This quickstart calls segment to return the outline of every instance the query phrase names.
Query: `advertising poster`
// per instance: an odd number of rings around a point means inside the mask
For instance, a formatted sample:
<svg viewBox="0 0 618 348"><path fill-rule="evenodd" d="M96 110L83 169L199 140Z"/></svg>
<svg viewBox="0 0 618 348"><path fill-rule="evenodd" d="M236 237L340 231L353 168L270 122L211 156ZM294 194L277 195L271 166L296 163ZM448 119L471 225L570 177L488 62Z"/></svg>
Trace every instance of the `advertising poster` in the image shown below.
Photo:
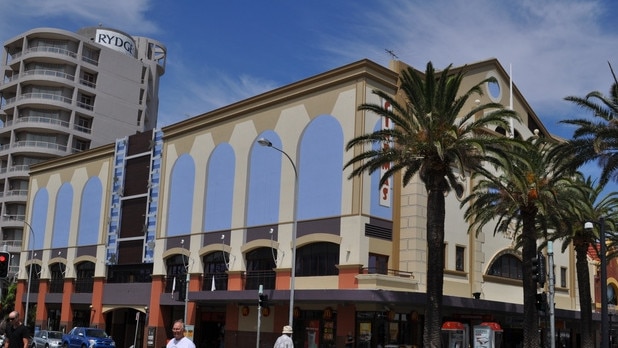
<svg viewBox="0 0 618 348"><path fill-rule="evenodd" d="M318 348L319 344L319 327L320 323L319 320L312 320L311 322L310 320L308 327L306 327L306 343L305 348Z"/></svg>
<svg viewBox="0 0 618 348"><path fill-rule="evenodd" d="M184 335L192 341L194 341L194 325L185 325L186 335Z"/></svg>

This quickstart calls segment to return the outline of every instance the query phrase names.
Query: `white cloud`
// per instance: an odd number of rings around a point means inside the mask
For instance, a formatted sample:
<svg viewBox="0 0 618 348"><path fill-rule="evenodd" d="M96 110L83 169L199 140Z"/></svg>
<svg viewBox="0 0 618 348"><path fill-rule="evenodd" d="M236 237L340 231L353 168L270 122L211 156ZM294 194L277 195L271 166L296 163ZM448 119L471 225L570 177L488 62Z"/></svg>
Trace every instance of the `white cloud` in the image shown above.
<svg viewBox="0 0 618 348"><path fill-rule="evenodd" d="M146 14L153 0L116 0L94 1L72 0L22 0L18 1L6 0L0 0L0 22L0 32L4 33L9 32L19 33L32 28L41 26L41 21L62 21L66 24L81 26L94 26L100 24L107 27L122 28L130 28L142 34L149 34L158 32L159 30L154 22L150 20Z"/></svg>

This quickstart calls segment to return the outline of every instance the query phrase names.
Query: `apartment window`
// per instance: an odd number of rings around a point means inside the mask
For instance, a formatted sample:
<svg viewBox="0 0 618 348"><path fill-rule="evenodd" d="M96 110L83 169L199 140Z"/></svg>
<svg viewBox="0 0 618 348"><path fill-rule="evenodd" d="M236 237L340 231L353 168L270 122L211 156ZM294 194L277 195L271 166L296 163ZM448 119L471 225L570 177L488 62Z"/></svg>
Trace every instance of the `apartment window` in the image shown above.
<svg viewBox="0 0 618 348"><path fill-rule="evenodd" d="M202 288L203 291L214 290L227 290L227 283L228 279L227 270L227 264L226 260L229 260L229 254L222 251L219 251L208 254L203 257L204 273Z"/></svg>
<svg viewBox="0 0 618 348"><path fill-rule="evenodd" d="M78 264L76 266L75 293L92 293L93 289L95 268L95 263L86 261Z"/></svg>
<svg viewBox="0 0 618 348"><path fill-rule="evenodd" d="M74 139L73 144L73 151L74 153L79 152L81 152L89 149L89 145L91 143L88 141L78 139Z"/></svg>
<svg viewBox="0 0 618 348"><path fill-rule="evenodd" d="M87 133L91 133L92 119L79 116L78 117L76 121L75 129Z"/></svg>
<svg viewBox="0 0 618 348"><path fill-rule="evenodd" d="M82 71L80 81L81 84L88 86L93 88L96 87L96 74L85 71Z"/></svg>
<svg viewBox="0 0 618 348"><path fill-rule="evenodd" d="M296 276L319 276L336 275L338 274L338 270L336 266L339 262L339 245L337 244L326 242L317 242L302 247L297 250L296 263Z"/></svg>
<svg viewBox="0 0 618 348"><path fill-rule="evenodd" d="M264 289L274 289L276 276L274 269L276 267L274 259L278 256L275 249L263 247L251 251L246 254L246 275L245 290L257 290L261 284Z"/></svg>
<svg viewBox="0 0 618 348"><path fill-rule="evenodd" d="M465 247L461 246L456 246L455 265L455 269L458 271L464 271L465 269L465 262L464 264L465 256Z"/></svg>
<svg viewBox="0 0 618 348"><path fill-rule="evenodd" d="M166 282L166 292L169 293L173 290L178 291L181 289L181 285L185 282L188 262L188 257L184 255L177 254L167 259L166 262L167 277Z"/></svg>
<svg viewBox="0 0 618 348"><path fill-rule="evenodd" d="M505 254L498 257L492 264L489 269L488 274L494 276L513 279L521 280L523 277L522 267L522 263L520 259L514 255L510 254Z"/></svg>
<svg viewBox="0 0 618 348"><path fill-rule="evenodd" d="M99 56L99 51L87 46L84 46L83 49L82 56L82 60L83 60L91 64L96 65L98 64Z"/></svg>
<svg viewBox="0 0 618 348"><path fill-rule="evenodd" d="M368 273L373 274L388 274L388 255L383 255L371 253L369 255Z"/></svg>
<svg viewBox="0 0 618 348"><path fill-rule="evenodd" d="M50 293L62 293L64 285L64 275L66 267L63 263L55 263L49 266L49 270L51 274L50 285L49 283L50 288L49 289Z"/></svg>
<svg viewBox="0 0 618 348"><path fill-rule="evenodd" d="M94 96L81 93L80 93L78 97L78 106L89 110L93 110L94 102Z"/></svg>
<svg viewBox="0 0 618 348"><path fill-rule="evenodd" d="M567 286L567 268L565 267L561 267L560 270L561 277L560 282L560 286L564 288L568 287Z"/></svg>

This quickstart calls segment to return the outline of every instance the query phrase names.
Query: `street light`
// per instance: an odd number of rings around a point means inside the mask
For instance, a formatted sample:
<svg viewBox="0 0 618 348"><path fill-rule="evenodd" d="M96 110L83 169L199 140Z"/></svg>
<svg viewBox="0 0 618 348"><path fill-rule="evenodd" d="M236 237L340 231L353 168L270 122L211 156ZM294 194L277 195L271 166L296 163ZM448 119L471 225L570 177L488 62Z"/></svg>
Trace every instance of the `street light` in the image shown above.
<svg viewBox="0 0 618 348"><path fill-rule="evenodd" d="M28 316L29 308L30 292L32 276L32 272L33 264L31 263L29 268L27 283L26 301L25 304L24 320L26 327L28 324ZM33 243L28 242L32 247L29 248L31 261L32 263L33 258L35 239L35 235L32 227L29 223L24 220L23 223L25 225L29 228L30 234ZM16 219L12 216L6 216L10 219ZM23 241L23 235L22 238Z"/></svg>
<svg viewBox="0 0 618 348"><path fill-rule="evenodd" d="M294 301L296 266L296 249L297 227L297 215L298 193L299 188L298 173L295 163L285 151L276 147L268 140L264 138L260 138L257 142L262 146L268 147L280 152L287 157L294 171L294 194L293 215L292 238L292 255L290 288L289 311L289 326L293 327Z"/></svg>
<svg viewBox="0 0 618 348"><path fill-rule="evenodd" d="M604 217L600 217L598 223L600 226L600 234L599 238L600 246L600 253L601 281L600 279L601 287L601 343L600 348L609 348L608 340L609 338L608 321L607 276L606 246L605 241L605 221ZM585 229L593 229L593 222L586 222L584 226Z"/></svg>

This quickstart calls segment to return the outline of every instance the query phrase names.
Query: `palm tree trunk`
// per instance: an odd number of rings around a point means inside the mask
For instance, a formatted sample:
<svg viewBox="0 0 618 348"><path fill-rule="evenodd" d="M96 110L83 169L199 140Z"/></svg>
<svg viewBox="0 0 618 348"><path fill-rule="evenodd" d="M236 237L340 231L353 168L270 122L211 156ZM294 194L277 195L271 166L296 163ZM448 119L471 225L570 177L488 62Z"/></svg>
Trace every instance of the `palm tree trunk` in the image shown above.
<svg viewBox="0 0 618 348"><path fill-rule="evenodd" d="M445 210L445 199L443 191L439 189L427 187L428 194L427 203L427 251L428 255L427 270L426 306L425 315L425 323L423 335L424 347L440 348L442 317L443 284L444 264L444 232Z"/></svg>
<svg viewBox="0 0 618 348"><path fill-rule="evenodd" d="M535 226L535 219L537 210L533 203L521 208L521 215L523 224L522 237L523 241L522 246L523 268L523 305L524 309L523 336L523 348L535 348L540 347L539 320L539 315L536 306L537 282L533 279L532 270L532 260L536 258L537 252L537 234Z"/></svg>
<svg viewBox="0 0 618 348"><path fill-rule="evenodd" d="M589 244L576 237L574 241L576 256L576 267L580 307L580 317L581 315L580 326L581 338L580 347L585 348L593 348L594 346L592 318L592 312L591 295L589 277L588 262L587 257Z"/></svg>

